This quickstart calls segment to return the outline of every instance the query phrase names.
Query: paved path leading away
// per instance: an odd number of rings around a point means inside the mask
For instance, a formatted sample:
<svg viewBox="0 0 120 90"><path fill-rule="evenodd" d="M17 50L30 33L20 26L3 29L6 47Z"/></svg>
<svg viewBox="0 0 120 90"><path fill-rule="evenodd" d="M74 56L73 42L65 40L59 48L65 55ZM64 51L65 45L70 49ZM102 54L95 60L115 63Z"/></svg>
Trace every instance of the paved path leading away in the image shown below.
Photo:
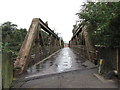
<svg viewBox="0 0 120 90"><path fill-rule="evenodd" d="M64 48L57 53L51 57L41 65L34 66L30 69L28 70L28 74L19 79L15 81L14 80L13 87L16 88L117 88L118 86L116 82L112 81L105 80L99 79L93 74L97 73L97 69L96 66L89 61L81 60L83 59L75 55L75 53L69 48ZM86 62L83 62L84 61Z"/></svg>
<svg viewBox="0 0 120 90"><path fill-rule="evenodd" d="M64 48L62 49L58 52L52 56L46 59L43 63L35 65L32 67L28 69L28 75L26 75L26 78L37 76L49 74L58 73L69 71L78 69L83 68L85 67L82 67L82 62L85 61L81 58L77 56L76 55L73 51L72 49L68 48Z"/></svg>

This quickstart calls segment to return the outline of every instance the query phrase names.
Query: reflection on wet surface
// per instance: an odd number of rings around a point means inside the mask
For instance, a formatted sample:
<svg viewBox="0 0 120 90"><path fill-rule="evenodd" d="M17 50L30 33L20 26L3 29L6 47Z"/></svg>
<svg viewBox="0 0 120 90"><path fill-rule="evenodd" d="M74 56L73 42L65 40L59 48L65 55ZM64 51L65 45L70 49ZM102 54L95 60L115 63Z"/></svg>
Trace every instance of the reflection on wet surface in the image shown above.
<svg viewBox="0 0 120 90"><path fill-rule="evenodd" d="M80 68L81 62L80 64L80 60L76 59L77 58L76 56L70 48L64 48L59 51L61 52L59 52L53 56L51 57L43 63L36 65L35 65L27 70L27 71L29 75L34 74L42 75L54 73L58 73L67 71L74 70Z"/></svg>
<svg viewBox="0 0 120 90"><path fill-rule="evenodd" d="M77 68L77 66L75 60L76 56L74 54L71 50L70 48L65 48L61 50L60 55L56 58L55 63L59 65L58 66L56 69L58 69L55 71L60 72L65 71L71 69Z"/></svg>

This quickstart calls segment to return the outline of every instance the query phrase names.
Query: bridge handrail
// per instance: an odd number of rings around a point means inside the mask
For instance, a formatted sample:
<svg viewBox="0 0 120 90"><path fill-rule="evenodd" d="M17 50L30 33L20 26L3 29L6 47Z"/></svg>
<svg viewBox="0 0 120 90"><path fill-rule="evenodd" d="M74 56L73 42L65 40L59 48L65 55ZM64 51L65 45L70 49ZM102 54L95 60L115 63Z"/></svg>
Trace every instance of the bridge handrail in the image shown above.
<svg viewBox="0 0 120 90"><path fill-rule="evenodd" d="M41 29L42 28L47 32L50 34L51 34L59 40L59 38L47 25L39 18L35 18L39 20L39 24L41 25Z"/></svg>
<svg viewBox="0 0 120 90"><path fill-rule="evenodd" d="M41 34L39 33L41 29L42 29L48 33L49 33L50 37L52 36L52 38L53 36L56 42L58 41L59 43L59 37L49 28L47 24L46 24L39 18L34 18L32 21L32 22L28 31L24 40L20 49L18 57L17 57L15 62L14 65L14 69L16 74L22 74L24 70L25 71L27 68L27 66L30 58L30 54L31 54L34 43L38 43L36 45L40 44L38 45L44 44L42 38ZM40 42L35 42L38 41ZM37 50L39 50L38 48ZM39 46L38 47L39 49ZM37 58L37 55L36 56Z"/></svg>
<svg viewBox="0 0 120 90"><path fill-rule="evenodd" d="M84 26L79 26L76 30L74 35L72 36L71 40L80 32L82 31L82 27Z"/></svg>

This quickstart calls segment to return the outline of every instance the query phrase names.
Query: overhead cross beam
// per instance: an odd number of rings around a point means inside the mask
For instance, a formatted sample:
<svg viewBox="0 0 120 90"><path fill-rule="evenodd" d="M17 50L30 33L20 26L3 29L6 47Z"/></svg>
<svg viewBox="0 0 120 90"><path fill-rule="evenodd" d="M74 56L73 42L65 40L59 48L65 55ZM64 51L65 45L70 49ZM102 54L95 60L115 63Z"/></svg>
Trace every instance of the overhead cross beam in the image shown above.
<svg viewBox="0 0 120 90"><path fill-rule="evenodd" d="M59 40L59 37L47 26L39 17L39 22L41 26L41 28L45 29L44 30L50 34L51 34L56 38Z"/></svg>
<svg viewBox="0 0 120 90"><path fill-rule="evenodd" d="M80 33L82 31L82 27L84 26L78 26L80 27L76 28L75 33L71 39L72 40L75 36L76 38L76 35Z"/></svg>

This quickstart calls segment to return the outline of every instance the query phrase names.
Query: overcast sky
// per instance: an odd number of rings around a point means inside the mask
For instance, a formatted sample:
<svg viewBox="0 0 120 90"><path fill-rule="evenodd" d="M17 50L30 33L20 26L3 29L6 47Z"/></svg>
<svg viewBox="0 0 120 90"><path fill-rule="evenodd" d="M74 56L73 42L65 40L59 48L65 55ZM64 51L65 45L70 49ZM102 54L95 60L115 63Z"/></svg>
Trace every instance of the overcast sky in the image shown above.
<svg viewBox="0 0 120 90"><path fill-rule="evenodd" d="M76 15L75 14L80 11L81 6L85 0L0 0L0 23L3 23L7 21L11 21L13 23L18 25L18 28L24 28L29 29L29 27L33 18L41 18L44 22L48 21L48 25L51 29L55 29L55 32L61 33L60 37L61 36L63 37L64 41L68 41L70 40L72 36L72 32L73 26L74 25L76 20L78 19Z"/></svg>

